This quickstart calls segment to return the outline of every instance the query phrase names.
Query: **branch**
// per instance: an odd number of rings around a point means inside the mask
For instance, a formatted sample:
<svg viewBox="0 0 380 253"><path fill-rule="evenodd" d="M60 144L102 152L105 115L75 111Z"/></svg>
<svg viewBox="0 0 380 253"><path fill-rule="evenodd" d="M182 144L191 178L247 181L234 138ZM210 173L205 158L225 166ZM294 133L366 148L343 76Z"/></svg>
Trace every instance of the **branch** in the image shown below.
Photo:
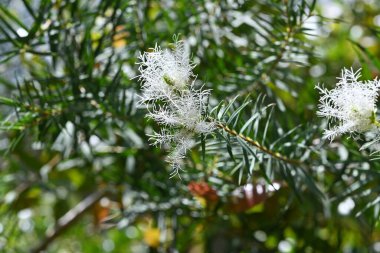
<svg viewBox="0 0 380 253"><path fill-rule="evenodd" d="M37 253L41 252L47 248L50 244L66 230L78 220L84 213L90 209L103 197L107 194L108 190L102 189L92 193L74 207L58 220L56 224L56 228L51 232L47 232L45 238L39 243L40 244L29 252L33 253Z"/></svg>
<svg viewBox="0 0 380 253"><path fill-rule="evenodd" d="M255 147L265 153L277 159L293 165L301 165L302 163L301 161L289 158L277 152L275 152L267 148L256 141L251 139L252 138L242 135L244 134L238 133L234 130L229 128L229 127L224 125L220 123L219 122L216 126L231 135L237 137L241 138L249 144Z"/></svg>
<svg viewBox="0 0 380 253"><path fill-rule="evenodd" d="M264 83L269 79L269 77L276 68L278 64L282 60L284 55L286 51L286 49L289 44L289 42L293 35L293 30L291 26L288 26L286 30L287 34L286 34L283 42L280 47L279 53L277 54L275 59L268 69L267 70L263 71L259 79L252 84L247 87L239 92L238 91L238 95L245 95L251 93L255 88L257 84Z"/></svg>
<svg viewBox="0 0 380 253"><path fill-rule="evenodd" d="M238 91L238 95L246 95L250 93L255 89L256 85L260 84L261 83L265 85L265 84L270 77L272 73L276 68L278 64L282 61L285 53L286 53L287 49L287 48L296 34L297 29L301 27L306 20L312 16L312 12L310 11L304 20L303 20L298 23L298 22L293 26L291 21L290 18L288 2L287 0L283 0L286 7L287 18L287 22L286 33L282 42L279 49L278 54L275 55L276 57L272 64L270 65L268 69L264 70L258 79L253 83L244 89L239 92Z"/></svg>

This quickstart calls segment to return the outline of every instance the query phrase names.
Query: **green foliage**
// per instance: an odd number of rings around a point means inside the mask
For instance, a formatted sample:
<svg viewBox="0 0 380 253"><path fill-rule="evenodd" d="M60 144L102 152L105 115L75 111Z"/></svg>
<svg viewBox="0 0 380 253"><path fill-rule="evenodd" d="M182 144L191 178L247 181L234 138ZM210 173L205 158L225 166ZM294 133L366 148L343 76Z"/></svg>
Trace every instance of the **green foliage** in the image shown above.
<svg viewBox="0 0 380 253"><path fill-rule="evenodd" d="M188 1L134 1L116 0L96 1L74 0L0 1L0 192L0 251L9 252L98 252L367 252L379 252L379 194L380 166L367 151L358 149L366 140L345 138L329 143L321 139L325 123L314 117L318 96L314 88L317 83L334 84L341 68L345 66L363 67L364 79L372 78L380 73L379 7L369 1L334 2L342 11L339 17L323 18L327 3L312 0ZM213 134L199 137L195 146L188 155L181 178L169 178L170 166L165 161L168 149L150 146L148 135L160 127L145 117L147 111L138 103L140 91L136 62L140 52L149 51L157 44L167 49L177 36L188 46L191 52L199 85L212 90L207 118L216 122L217 128Z"/></svg>

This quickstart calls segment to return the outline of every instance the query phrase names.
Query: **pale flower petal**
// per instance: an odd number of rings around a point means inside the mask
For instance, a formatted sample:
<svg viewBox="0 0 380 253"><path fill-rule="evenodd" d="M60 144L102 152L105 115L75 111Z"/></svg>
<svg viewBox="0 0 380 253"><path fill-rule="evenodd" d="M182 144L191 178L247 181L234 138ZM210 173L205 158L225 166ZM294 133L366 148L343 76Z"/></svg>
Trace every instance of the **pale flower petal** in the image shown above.
<svg viewBox="0 0 380 253"><path fill-rule="evenodd" d="M149 137L153 145L166 146L172 147L171 152L168 157L168 161L172 164L174 174L181 169L182 159L185 158L187 151L193 147L195 143L194 138L197 134L208 134L215 130L215 123L206 121L204 116L206 104L210 91L208 90L195 89L194 82L195 77L192 71L194 66L185 51L183 42L176 42L174 50L161 50L161 48L156 46L152 52L146 52L140 55L139 69L140 73L139 79L142 84L142 93L140 99L140 104L145 105L149 111L147 116L157 122L161 127L162 131Z"/></svg>
<svg viewBox="0 0 380 253"><path fill-rule="evenodd" d="M336 125L329 129L324 132L324 138L332 139L344 133L362 133L370 130L376 127L375 122L376 103L380 86L380 82L376 79L372 81L358 81L360 75L359 71L355 72L344 68L342 71L342 75L339 79L339 81L334 89L328 90L318 86L316 87L320 92L321 96L320 100L319 109L316 115L323 117L327 117L330 121Z"/></svg>

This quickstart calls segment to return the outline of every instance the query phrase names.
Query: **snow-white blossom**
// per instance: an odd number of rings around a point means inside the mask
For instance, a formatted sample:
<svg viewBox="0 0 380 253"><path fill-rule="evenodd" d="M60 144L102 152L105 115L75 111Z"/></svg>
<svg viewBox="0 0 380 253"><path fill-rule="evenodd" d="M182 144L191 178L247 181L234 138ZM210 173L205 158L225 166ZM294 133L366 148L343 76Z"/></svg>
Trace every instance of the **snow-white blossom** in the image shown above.
<svg viewBox="0 0 380 253"><path fill-rule="evenodd" d="M172 50L163 50L157 46L150 52L145 52L140 55L139 69L140 73L139 78L142 84L142 91L140 103L146 105L149 112L147 116L157 122L161 127L161 132L151 136L154 145L167 146L171 147L171 152L168 157L168 161L172 164L175 175L181 168L182 160L185 156L188 150L193 147L195 143L194 139L197 135L211 133L215 127L215 123L206 121L205 116L205 109L210 90L195 89L195 76L192 71L195 65L191 63L188 55L185 50L183 42L176 42Z"/></svg>
<svg viewBox="0 0 380 253"><path fill-rule="evenodd" d="M316 115L323 117L327 117L332 126L324 131L324 137L327 138L332 139L344 133L364 133L378 127L379 124L376 120L376 105L380 83L378 80L358 81L361 75L359 70L355 72L351 69L344 68L335 89L329 90L318 86L316 87L321 93L319 108Z"/></svg>
<svg viewBox="0 0 380 253"><path fill-rule="evenodd" d="M161 48L156 45L152 52L145 52L138 58L141 60L139 70L141 74L140 79L142 82L142 90L143 92L141 101L145 103L160 100L166 101L170 100L173 94L173 90L182 91L187 89L191 80L194 76L192 70L194 66L190 61L188 56L185 51L184 45L181 41L174 44L174 50L161 50Z"/></svg>

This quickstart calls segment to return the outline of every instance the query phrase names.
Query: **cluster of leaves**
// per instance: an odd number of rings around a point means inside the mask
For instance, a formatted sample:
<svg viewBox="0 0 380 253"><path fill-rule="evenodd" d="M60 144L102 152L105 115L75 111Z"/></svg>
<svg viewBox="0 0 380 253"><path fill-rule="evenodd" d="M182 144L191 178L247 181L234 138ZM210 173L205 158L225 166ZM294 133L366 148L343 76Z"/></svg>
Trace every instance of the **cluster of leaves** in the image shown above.
<svg viewBox="0 0 380 253"><path fill-rule="evenodd" d="M324 47L326 58L315 58L314 47L328 39L310 40L310 19L314 21L320 7L314 0L188 1L126 1L44 0L38 1L21 0L0 2L0 105L0 152L3 156L0 162L0 248L9 252L22 252L33 246L32 252L57 252L59 248L74 252L153 252L169 250L200 252L271 252L275 250L305 252L339 252L348 248L361 252L376 242L380 201L378 197L379 164L368 160L368 153L358 151L355 140L325 144L320 138L322 132L314 118L317 99L313 86L320 81L329 81L339 73L333 65L338 65L335 53L344 54L343 45ZM140 52L147 51L157 43L163 47L172 42L172 34L179 34L191 50L196 65L194 72L207 88L212 89L208 117L216 122L218 128L213 135L201 136L191 153L181 180L169 179L170 165L164 161L168 151L150 146L147 135L160 128L153 122L145 120L146 110L136 105L140 87L136 79L137 67L135 63ZM354 40L366 79L372 70L380 70L377 58L379 46L374 51ZM351 215L343 216L337 210L342 204L355 201ZM311 78L309 73L321 68L323 62L326 77ZM330 32L337 43L347 43L347 39L337 31ZM378 29L370 25L368 33L378 37ZM349 55L339 56L352 61L353 54ZM324 19L324 29L332 21ZM359 214L359 221L352 217Z"/></svg>

